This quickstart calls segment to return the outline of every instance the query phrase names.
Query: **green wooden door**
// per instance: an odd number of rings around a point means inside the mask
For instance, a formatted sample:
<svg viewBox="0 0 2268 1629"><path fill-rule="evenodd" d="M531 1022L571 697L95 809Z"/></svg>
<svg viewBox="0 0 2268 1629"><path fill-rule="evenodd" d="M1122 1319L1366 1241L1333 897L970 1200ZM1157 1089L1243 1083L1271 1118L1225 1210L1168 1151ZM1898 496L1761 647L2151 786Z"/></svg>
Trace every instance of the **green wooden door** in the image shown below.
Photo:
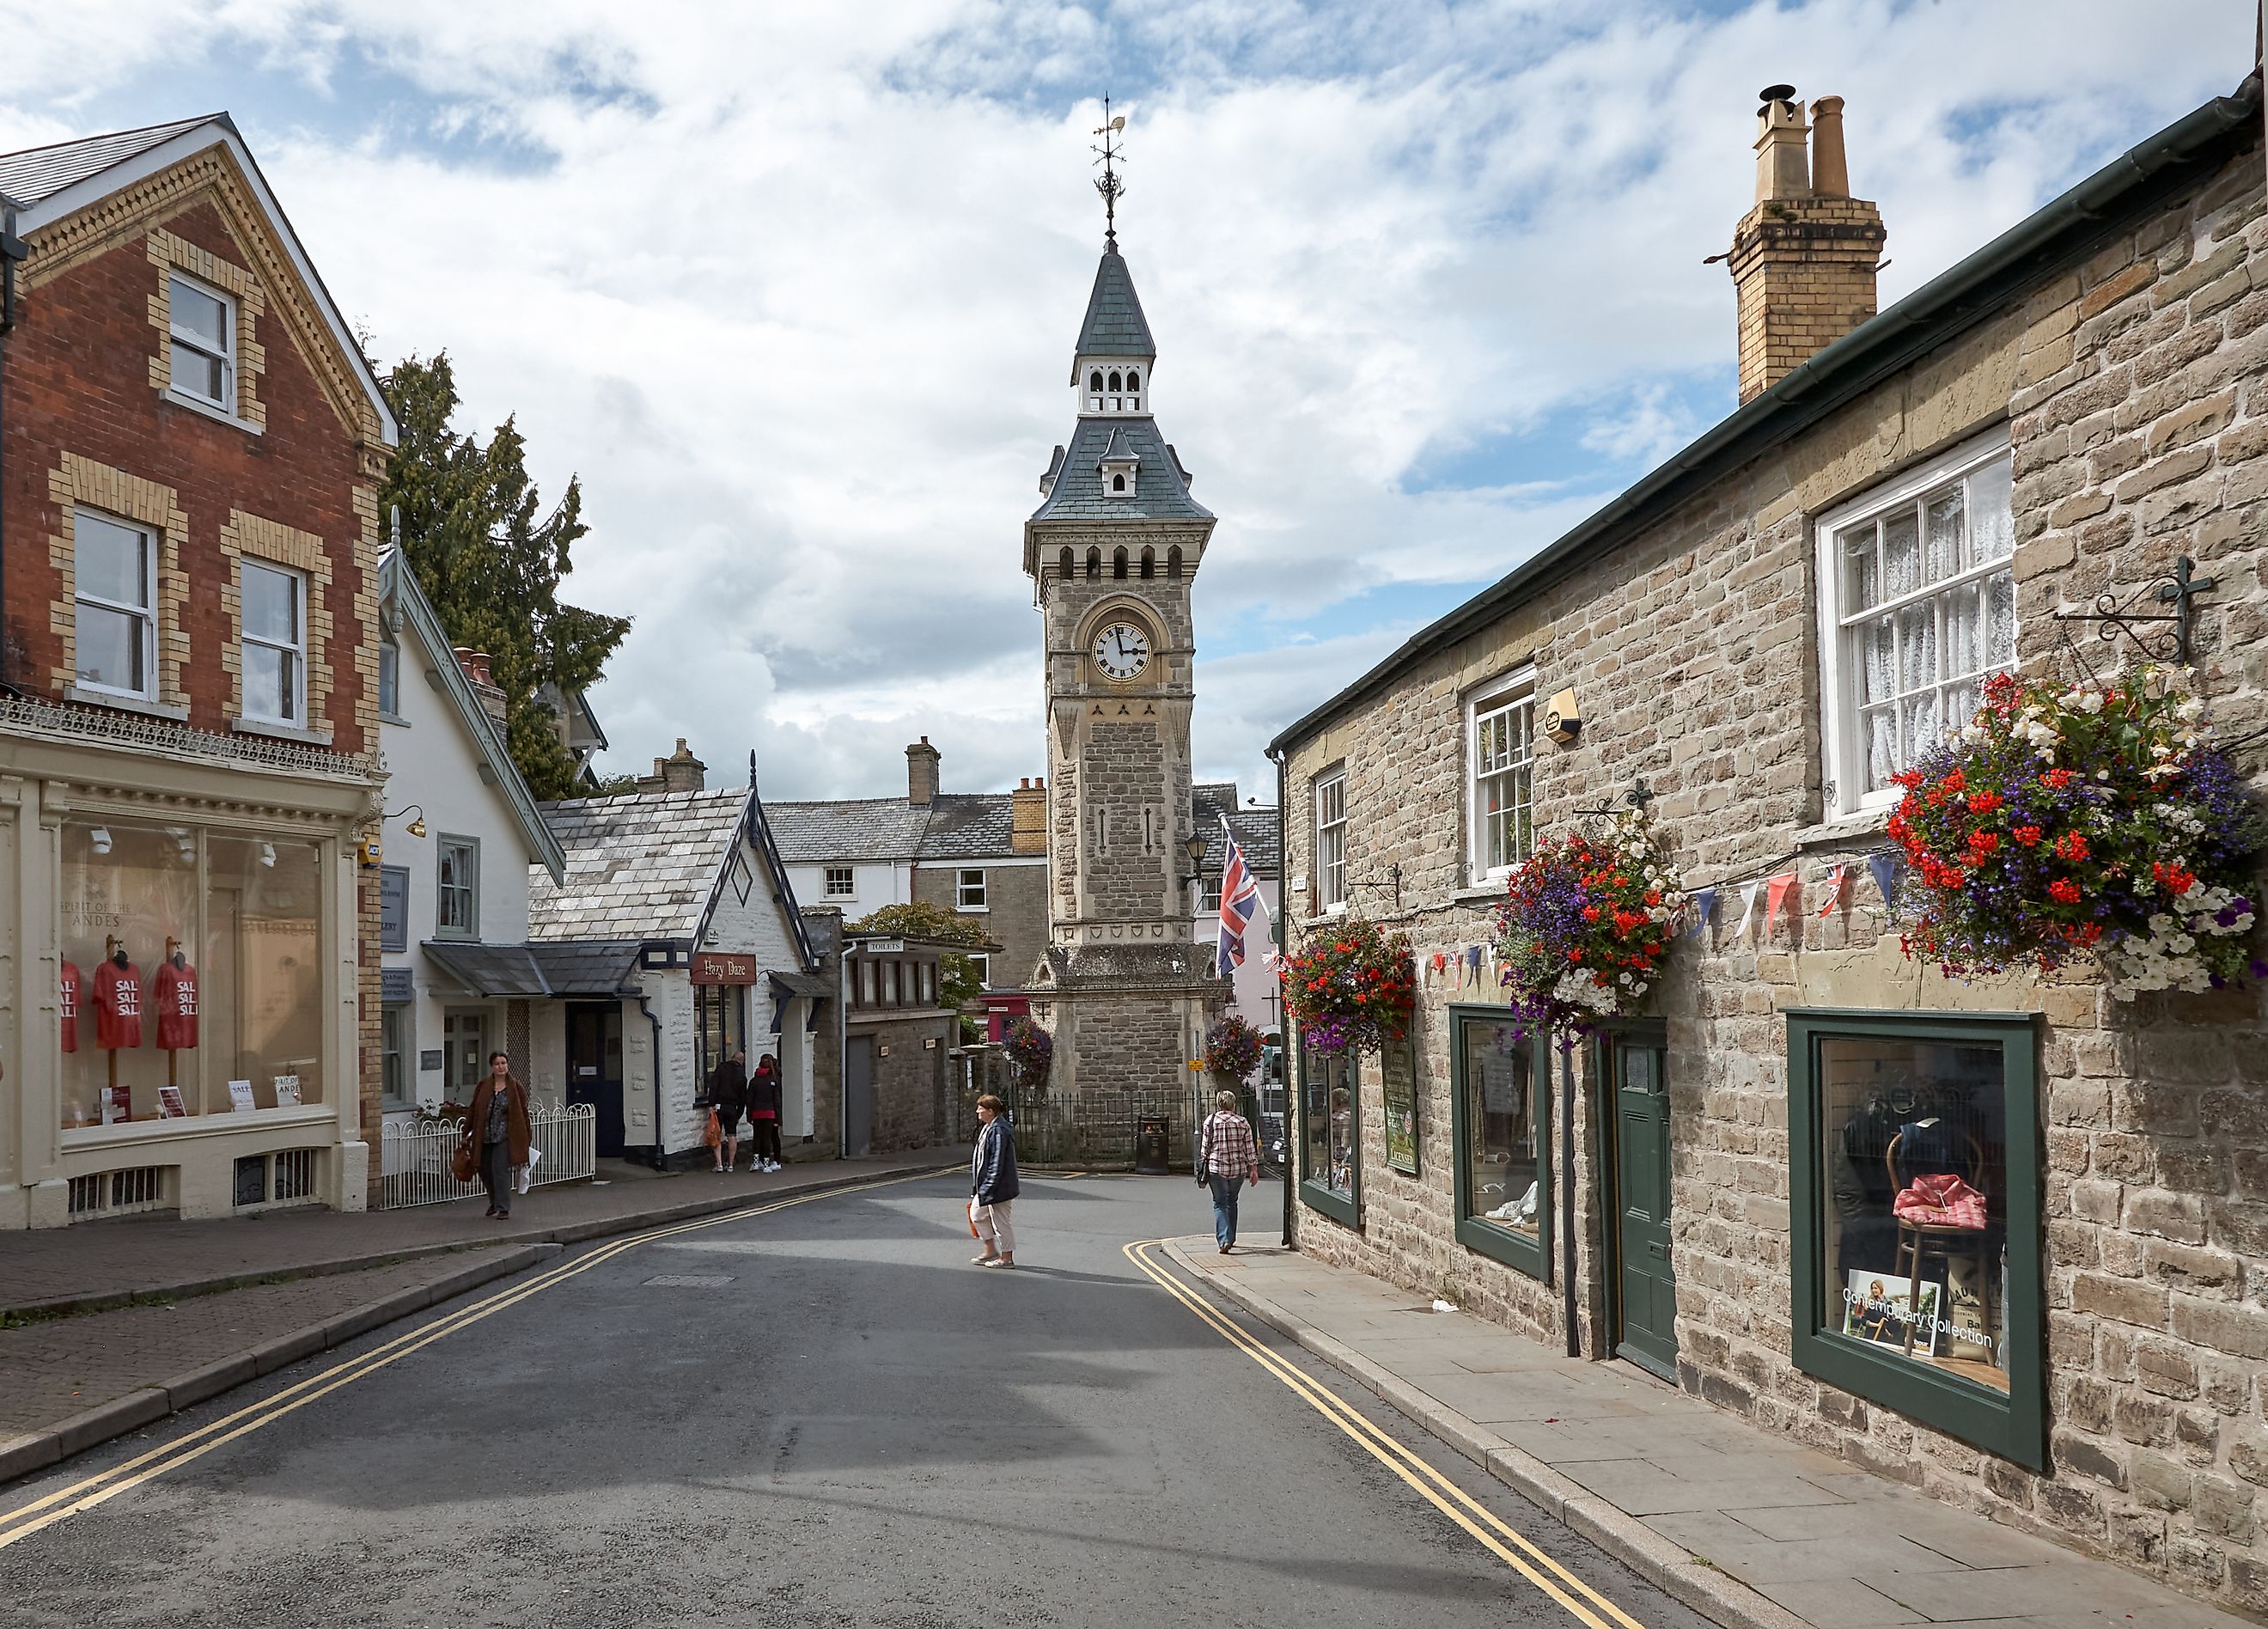
<svg viewBox="0 0 2268 1629"><path fill-rule="evenodd" d="M1658 1044L1624 1039L1611 1048L1616 1136L1613 1166L1615 1213L1617 1218L1616 1353L1673 1379L1675 1375L1675 1286L1670 1253L1670 1131L1664 1075L1665 1049Z"/></svg>

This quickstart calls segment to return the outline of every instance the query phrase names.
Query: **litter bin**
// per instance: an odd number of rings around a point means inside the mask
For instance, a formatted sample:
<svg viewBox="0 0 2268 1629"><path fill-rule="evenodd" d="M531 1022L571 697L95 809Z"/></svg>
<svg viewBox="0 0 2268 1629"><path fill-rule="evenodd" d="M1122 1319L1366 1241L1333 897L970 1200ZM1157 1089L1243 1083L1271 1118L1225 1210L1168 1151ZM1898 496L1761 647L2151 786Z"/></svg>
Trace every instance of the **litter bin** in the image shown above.
<svg viewBox="0 0 2268 1629"><path fill-rule="evenodd" d="M1169 1153L1169 1120L1165 1116L1141 1116L1137 1117L1134 1171L1138 1174L1170 1175Z"/></svg>

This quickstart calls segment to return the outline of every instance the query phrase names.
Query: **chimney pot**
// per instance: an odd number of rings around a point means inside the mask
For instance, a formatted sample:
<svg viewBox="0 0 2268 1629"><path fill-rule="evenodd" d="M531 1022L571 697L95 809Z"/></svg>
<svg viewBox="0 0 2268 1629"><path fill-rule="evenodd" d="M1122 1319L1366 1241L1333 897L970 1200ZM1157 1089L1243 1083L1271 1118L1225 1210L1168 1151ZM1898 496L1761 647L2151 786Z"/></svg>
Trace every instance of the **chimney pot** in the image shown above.
<svg viewBox="0 0 2268 1629"><path fill-rule="evenodd" d="M504 691L493 680L490 670L491 658L490 653L466 647L453 647L454 655L485 712L500 726L505 724L507 710Z"/></svg>
<svg viewBox="0 0 2268 1629"><path fill-rule="evenodd" d="M1844 100L1837 95L1817 98L1813 104L1813 130L1812 191L1816 197L1846 198L1851 195L1842 120Z"/></svg>

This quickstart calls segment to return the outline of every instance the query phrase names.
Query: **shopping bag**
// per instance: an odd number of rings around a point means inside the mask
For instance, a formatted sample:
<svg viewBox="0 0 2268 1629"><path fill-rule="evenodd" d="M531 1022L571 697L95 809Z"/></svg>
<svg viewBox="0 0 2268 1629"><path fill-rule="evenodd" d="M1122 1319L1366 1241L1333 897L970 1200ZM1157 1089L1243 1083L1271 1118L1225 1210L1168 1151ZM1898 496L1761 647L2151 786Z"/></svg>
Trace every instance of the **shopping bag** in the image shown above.
<svg viewBox="0 0 2268 1629"><path fill-rule="evenodd" d="M977 1201L972 1197L968 1205L966 1219L968 1224L972 1237L981 1240L982 1235L976 1225L976 1213L977 1207Z"/></svg>
<svg viewBox="0 0 2268 1629"><path fill-rule="evenodd" d="M1988 1225L1984 1196L1955 1174L1921 1175L1895 1197L1893 1209L1896 1219L1911 1225L1981 1231Z"/></svg>
<svg viewBox="0 0 2268 1629"><path fill-rule="evenodd" d="M721 1124L716 1110L712 1107L708 1113L703 1133L703 1142L706 1146L712 1148L718 1146L722 1139Z"/></svg>
<svg viewBox="0 0 2268 1629"><path fill-rule="evenodd" d="M527 1194L532 1185L533 1172L541 1158L541 1149L530 1148L528 1162L518 1168L518 1192L522 1195Z"/></svg>
<svg viewBox="0 0 2268 1629"><path fill-rule="evenodd" d="M470 1140L467 1139L460 1141L453 1150L451 1168L453 1176L459 1183L470 1183L478 1176L478 1157Z"/></svg>

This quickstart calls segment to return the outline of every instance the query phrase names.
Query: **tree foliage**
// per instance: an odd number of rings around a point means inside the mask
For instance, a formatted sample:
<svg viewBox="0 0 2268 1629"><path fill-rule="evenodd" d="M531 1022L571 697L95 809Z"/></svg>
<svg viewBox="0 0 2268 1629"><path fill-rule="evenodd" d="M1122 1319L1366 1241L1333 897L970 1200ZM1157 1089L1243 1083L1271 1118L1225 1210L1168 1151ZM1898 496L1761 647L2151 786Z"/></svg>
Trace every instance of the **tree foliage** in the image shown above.
<svg viewBox="0 0 2268 1629"><path fill-rule="evenodd" d="M446 352L400 361L386 381L401 431L380 496L381 513L398 506L404 554L453 643L490 653L490 674L505 694L507 748L538 799L576 795L574 760L559 739L556 716L541 697L547 684L568 695L591 687L628 631L630 619L585 610L559 600L560 581L571 571L571 549L589 529L580 520L579 479L571 478L562 499L547 512L527 469L525 440L508 417L484 444L452 428L460 404Z"/></svg>
<svg viewBox="0 0 2268 1629"><path fill-rule="evenodd" d="M847 926L850 932L883 934L980 948L988 941L982 922L930 902L914 902L886 905ZM947 953L939 957L939 1002L947 1008L957 1009L976 1001L983 986L976 965L964 955Z"/></svg>

